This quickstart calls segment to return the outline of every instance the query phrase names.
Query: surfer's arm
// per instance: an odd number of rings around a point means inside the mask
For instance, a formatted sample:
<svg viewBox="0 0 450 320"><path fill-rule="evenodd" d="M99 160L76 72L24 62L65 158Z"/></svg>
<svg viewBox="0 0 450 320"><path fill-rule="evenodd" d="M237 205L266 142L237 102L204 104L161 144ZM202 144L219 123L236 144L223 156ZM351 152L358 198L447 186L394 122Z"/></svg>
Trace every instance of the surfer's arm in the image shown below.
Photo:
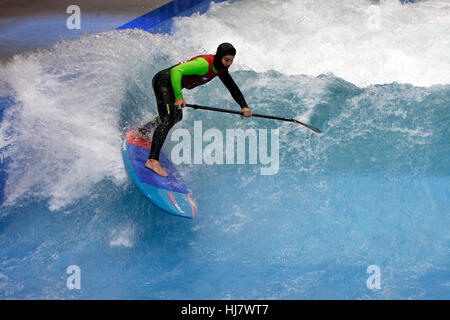
<svg viewBox="0 0 450 320"><path fill-rule="evenodd" d="M240 105L241 109L246 108L248 108L247 104L243 95L239 88L229 73L227 69L224 72L219 75L219 77L223 83L229 91L235 101Z"/></svg>
<svg viewBox="0 0 450 320"><path fill-rule="evenodd" d="M207 73L209 68L209 65L205 58L200 57L196 59L185 63L180 64L176 66L171 69L171 81L175 96L176 99L183 99L182 90L182 83L181 83L183 75L203 75Z"/></svg>

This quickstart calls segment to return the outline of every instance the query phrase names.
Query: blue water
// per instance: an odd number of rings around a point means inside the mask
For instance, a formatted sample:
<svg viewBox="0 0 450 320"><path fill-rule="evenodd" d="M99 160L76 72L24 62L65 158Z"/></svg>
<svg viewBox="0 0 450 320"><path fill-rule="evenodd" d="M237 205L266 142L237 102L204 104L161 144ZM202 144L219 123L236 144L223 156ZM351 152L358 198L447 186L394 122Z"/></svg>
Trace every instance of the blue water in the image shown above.
<svg viewBox="0 0 450 320"><path fill-rule="evenodd" d="M365 71L370 84L350 76L352 66L327 72L285 72L283 66L258 60L259 65L249 65L251 54L239 48L232 74L254 112L294 117L318 127L325 133L318 135L298 125L254 118L242 120L237 116L190 109L184 110L184 120L176 126L192 133L195 121L202 121L204 131L213 127L224 133L228 129L279 129L279 171L272 175L260 175L261 164L220 165L182 164L178 166L197 206L196 219L188 220L168 215L143 198L127 176L120 155L121 134L157 109L150 81L155 72L172 64L213 48L183 39L198 19L218 20L229 9L236 21L243 2L216 5L205 17L196 16L178 21L184 28L172 37L149 34L138 30L111 31L60 43L50 49L21 56L1 67L1 93L13 94L14 100L3 116L3 129L14 133L14 142L20 146L6 161L7 182L0 217L0 298L90 299L450 299L449 280L449 162L450 82L417 84L414 72L408 73L409 81L397 81L402 65L390 68L388 59L381 75L376 64ZM219 80L184 94L188 102L220 107L237 108ZM69 289L66 284L69 265L78 265L81 271L81 289ZM380 267L380 289L369 289L367 268L372 265ZM393 51L391 42L374 38L371 43ZM176 143L170 136L162 151L169 155ZM437 67L429 64L423 76L432 80ZM425 63L418 51L414 61ZM200 41L215 42L206 34ZM320 52L322 48L311 46L311 52ZM237 35L230 35L237 42L244 41ZM345 56L334 61L345 64ZM268 40L275 48L280 42ZM375 79L389 78L385 83Z"/></svg>

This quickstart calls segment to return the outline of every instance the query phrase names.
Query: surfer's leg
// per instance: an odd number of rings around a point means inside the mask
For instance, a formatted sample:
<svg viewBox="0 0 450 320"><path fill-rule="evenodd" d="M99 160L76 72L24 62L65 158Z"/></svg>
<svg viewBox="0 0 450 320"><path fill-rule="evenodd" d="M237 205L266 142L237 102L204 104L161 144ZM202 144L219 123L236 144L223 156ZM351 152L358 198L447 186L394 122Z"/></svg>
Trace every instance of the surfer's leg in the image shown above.
<svg viewBox="0 0 450 320"><path fill-rule="evenodd" d="M152 159L159 160L159 156L161 149L170 130L177 121L177 110L173 103L162 103L158 104L158 109L160 117L160 122L156 128L153 134L151 151L149 158Z"/></svg>
<svg viewBox="0 0 450 320"><path fill-rule="evenodd" d="M163 75L161 76L156 76L153 82L153 87L156 96L159 116L159 121L153 133L151 151L146 166L162 176L167 176L167 173L162 168L159 163L159 157L161 149L170 130L174 124L182 119L182 110L178 110L174 105L175 99L173 89L170 80L170 76L168 77Z"/></svg>

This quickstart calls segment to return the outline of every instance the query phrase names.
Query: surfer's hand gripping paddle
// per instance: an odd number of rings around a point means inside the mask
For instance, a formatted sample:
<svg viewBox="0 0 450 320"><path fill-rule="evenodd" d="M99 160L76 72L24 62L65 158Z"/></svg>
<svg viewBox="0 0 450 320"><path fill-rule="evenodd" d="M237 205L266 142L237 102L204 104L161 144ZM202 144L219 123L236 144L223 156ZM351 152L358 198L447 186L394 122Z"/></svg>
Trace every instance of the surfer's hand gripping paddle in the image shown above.
<svg viewBox="0 0 450 320"><path fill-rule="evenodd" d="M304 123L298 120L291 118L286 118L268 115L258 114L253 113L252 116L254 117L258 117L284 121L296 123L306 127L307 128L315 132L320 134L322 131L315 127ZM190 107L196 109L208 110L213 111L228 113L237 114L243 115L244 113L240 111L225 109L211 107L203 106L192 104L186 104L186 107Z"/></svg>

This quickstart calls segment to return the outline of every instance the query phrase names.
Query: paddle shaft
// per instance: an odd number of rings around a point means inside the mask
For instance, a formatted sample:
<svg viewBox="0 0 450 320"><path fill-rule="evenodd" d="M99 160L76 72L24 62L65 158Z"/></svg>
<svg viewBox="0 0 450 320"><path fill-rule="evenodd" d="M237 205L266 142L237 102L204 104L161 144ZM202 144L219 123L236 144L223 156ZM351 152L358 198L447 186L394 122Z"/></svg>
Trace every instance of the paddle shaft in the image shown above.
<svg viewBox="0 0 450 320"><path fill-rule="evenodd" d="M295 119L291 118L285 118L276 116L260 114L252 113L253 118L254 117L258 117L262 118L278 120L297 123L302 125L312 130L317 133L322 133L319 129ZM214 111L226 113L237 114L241 115L245 114L241 111L217 108L213 107L203 106L192 104L186 104L186 107L190 107L196 109L200 109Z"/></svg>

